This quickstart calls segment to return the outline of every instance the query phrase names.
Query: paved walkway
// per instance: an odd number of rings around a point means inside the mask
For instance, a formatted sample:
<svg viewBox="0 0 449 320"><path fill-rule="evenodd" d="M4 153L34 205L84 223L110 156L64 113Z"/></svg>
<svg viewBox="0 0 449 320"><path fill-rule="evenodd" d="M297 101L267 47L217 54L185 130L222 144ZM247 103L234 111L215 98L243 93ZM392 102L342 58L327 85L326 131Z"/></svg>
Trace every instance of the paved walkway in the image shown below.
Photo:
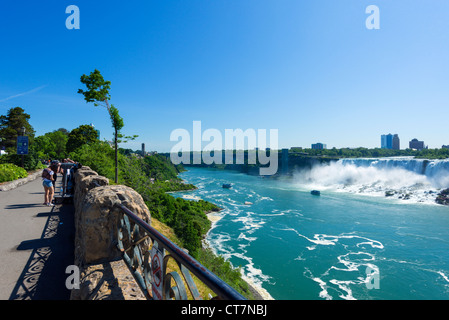
<svg viewBox="0 0 449 320"><path fill-rule="evenodd" d="M68 300L71 292L65 288L65 280L70 275L65 273L67 266L72 265L74 260L74 240L73 205L67 204L50 207L42 205L44 201L44 192L41 179L40 178L12 190L0 192L0 300Z"/></svg>

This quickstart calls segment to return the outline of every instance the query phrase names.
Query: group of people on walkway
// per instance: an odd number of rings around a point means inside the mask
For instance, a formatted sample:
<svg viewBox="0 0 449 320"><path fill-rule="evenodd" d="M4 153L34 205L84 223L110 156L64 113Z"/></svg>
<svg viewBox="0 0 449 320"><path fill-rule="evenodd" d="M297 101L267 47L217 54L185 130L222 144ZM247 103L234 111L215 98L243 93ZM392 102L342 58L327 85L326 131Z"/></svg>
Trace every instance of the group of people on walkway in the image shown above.
<svg viewBox="0 0 449 320"><path fill-rule="evenodd" d="M44 190L44 201L43 205L50 206L54 206L53 202L53 198L55 193L55 183L57 179L57 174L59 173L63 174L63 170L61 167L61 162L58 160L54 160L50 163L49 167L44 169L42 173L43 184ZM68 158L63 160L63 163L74 163L76 162Z"/></svg>

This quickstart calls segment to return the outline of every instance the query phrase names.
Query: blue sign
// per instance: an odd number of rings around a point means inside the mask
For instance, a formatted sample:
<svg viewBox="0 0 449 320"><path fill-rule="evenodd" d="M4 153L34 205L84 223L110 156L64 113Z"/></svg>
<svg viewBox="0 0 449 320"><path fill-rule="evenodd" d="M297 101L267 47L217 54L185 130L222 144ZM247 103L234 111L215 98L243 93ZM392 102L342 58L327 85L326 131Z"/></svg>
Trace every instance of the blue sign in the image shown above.
<svg viewBox="0 0 449 320"><path fill-rule="evenodd" d="M20 155L28 155L28 136L18 136L17 139L17 154Z"/></svg>

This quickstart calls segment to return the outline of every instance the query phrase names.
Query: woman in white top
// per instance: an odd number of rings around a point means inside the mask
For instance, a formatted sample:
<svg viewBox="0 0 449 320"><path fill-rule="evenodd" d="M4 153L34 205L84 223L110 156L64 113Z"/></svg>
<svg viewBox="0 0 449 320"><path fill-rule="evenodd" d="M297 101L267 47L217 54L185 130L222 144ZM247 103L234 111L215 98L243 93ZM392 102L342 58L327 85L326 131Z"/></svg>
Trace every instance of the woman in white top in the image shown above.
<svg viewBox="0 0 449 320"><path fill-rule="evenodd" d="M44 190L45 191L44 202L43 204L49 206L54 206L54 204L52 204L52 201L54 193L53 182L54 184L54 177L53 179L54 172L49 168L45 168L42 174Z"/></svg>

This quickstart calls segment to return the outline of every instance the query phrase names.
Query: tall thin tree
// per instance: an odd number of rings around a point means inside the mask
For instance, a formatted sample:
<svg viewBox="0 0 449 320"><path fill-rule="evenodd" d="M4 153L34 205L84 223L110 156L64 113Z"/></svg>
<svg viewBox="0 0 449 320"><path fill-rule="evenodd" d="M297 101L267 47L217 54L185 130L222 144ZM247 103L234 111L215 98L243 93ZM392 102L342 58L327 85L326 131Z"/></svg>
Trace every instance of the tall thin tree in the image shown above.
<svg viewBox="0 0 449 320"><path fill-rule="evenodd" d="M118 140L124 136L120 134L120 130L124 127L124 121L120 116L117 108L113 105L108 103L111 98L109 93L111 82L104 79L100 72L96 69L88 75L81 75L81 82L86 86L87 90L78 89L78 93L83 94L87 103L93 102L95 106L104 106L108 111L114 131L115 162L115 183L118 183L118 143L122 141ZM134 139L138 136L134 135L135 136L124 138L130 139Z"/></svg>

